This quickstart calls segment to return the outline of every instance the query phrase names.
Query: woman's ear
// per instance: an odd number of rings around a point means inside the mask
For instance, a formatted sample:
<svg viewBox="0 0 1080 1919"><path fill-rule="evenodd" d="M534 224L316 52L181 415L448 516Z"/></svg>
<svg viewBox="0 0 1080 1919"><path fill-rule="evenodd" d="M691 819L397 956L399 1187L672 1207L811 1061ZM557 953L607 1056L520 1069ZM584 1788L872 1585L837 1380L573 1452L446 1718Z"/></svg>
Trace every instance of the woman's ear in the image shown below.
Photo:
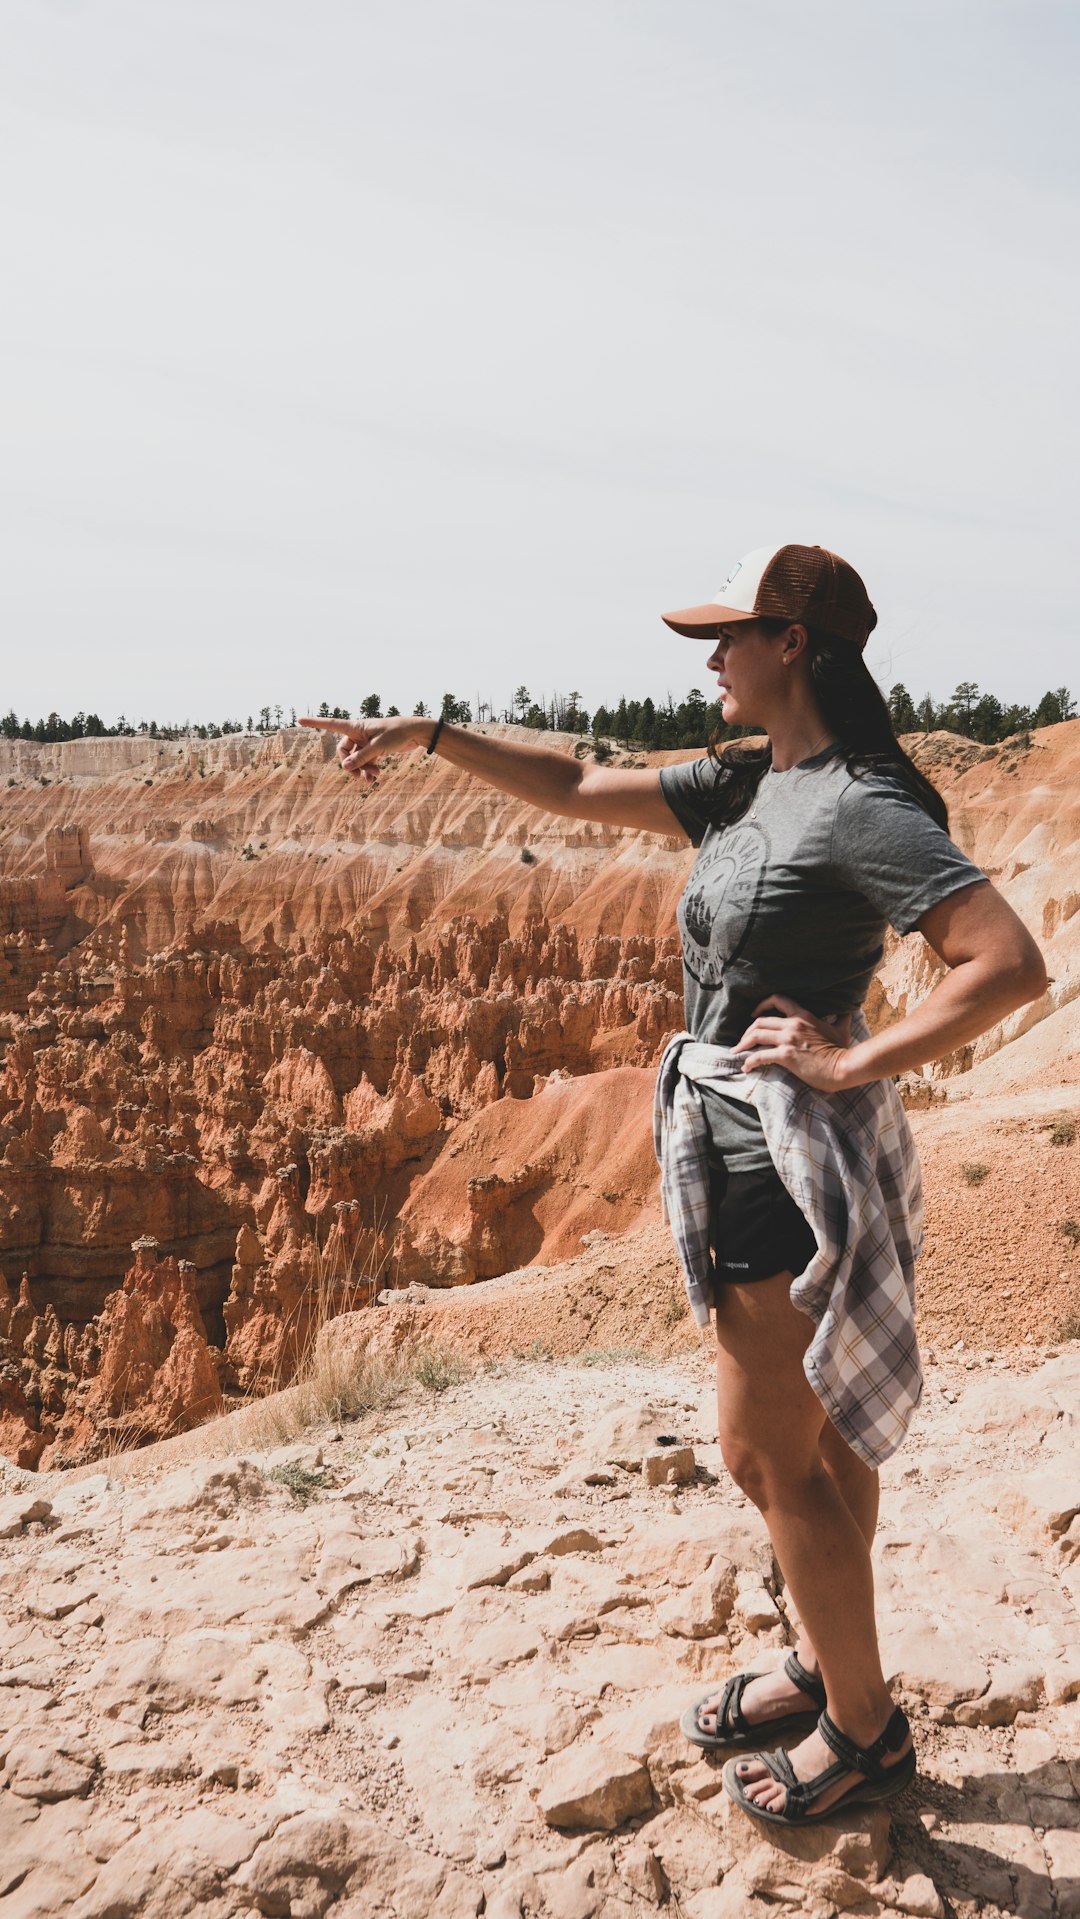
<svg viewBox="0 0 1080 1919"><path fill-rule="evenodd" d="M793 623L787 630L783 638L782 658L785 665L793 664L807 648L809 639L807 629L800 623Z"/></svg>

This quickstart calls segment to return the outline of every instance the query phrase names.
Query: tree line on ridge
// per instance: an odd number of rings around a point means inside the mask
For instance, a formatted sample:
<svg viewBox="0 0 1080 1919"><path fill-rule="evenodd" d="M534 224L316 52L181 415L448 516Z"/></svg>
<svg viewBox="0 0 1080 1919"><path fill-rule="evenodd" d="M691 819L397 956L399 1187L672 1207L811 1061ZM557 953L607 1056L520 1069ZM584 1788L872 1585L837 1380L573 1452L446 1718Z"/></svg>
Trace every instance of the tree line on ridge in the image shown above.
<svg viewBox="0 0 1080 1919"><path fill-rule="evenodd" d="M517 688L508 708L477 697L471 702L446 692L435 709L420 700L412 710L417 717L431 717L435 711L450 723L514 722L539 732L551 730L592 736L597 757L605 758L613 743L643 750L704 748L713 735L726 740L749 730L724 724L720 700L710 701L695 687L677 704L670 692L661 700L620 698L613 707L601 704L590 715L577 690L537 701L523 683ZM1067 687L1047 691L1036 706L1009 704L966 680L940 705L928 693L916 703L903 683L896 684L886 697L897 734L947 730L987 745L1077 716L1077 706ZM234 735L270 733L296 722L296 710L266 705L245 719L159 725L156 720L132 722L123 714L110 727L95 713L77 712L70 721L53 712L35 722L20 720L13 707L0 720L0 737L49 743L82 738L143 736L161 740L208 739ZM360 701L356 718L396 717L401 709L392 704L383 709L381 694L369 694ZM320 717L350 720L351 710L323 702L317 710Z"/></svg>

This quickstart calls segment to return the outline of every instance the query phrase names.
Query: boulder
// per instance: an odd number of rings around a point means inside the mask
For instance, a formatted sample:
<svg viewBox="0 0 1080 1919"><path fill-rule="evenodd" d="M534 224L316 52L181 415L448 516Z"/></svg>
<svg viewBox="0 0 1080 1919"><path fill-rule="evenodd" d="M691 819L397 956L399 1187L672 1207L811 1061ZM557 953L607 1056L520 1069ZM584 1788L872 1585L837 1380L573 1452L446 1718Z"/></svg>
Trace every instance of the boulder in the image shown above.
<svg viewBox="0 0 1080 1919"><path fill-rule="evenodd" d="M650 1487L689 1484L694 1478L696 1471L696 1461L693 1449L687 1446L674 1446L649 1451L642 1458L641 1467L646 1484Z"/></svg>
<svg viewBox="0 0 1080 1919"><path fill-rule="evenodd" d="M977 1697L962 1701L954 1706L954 1718L958 1724L969 1726L1004 1726L1013 1724L1018 1712L1030 1710L1038 1705L1043 1689L1043 1672L1037 1667L1004 1666L992 1668L987 1689Z"/></svg>
<svg viewBox="0 0 1080 1919"><path fill-rule="evenodd" d="M624 1470L639 1471L646 1455L657 1450L657 1439L662 1436L678 1437L671 1430L672 1410L647 1403L614 1405L577 1447L578 1458L591 1460L599 1465L616 1466Z"/></svg>
<svg viewBox="0 0 1080 1919"><path fill-rule="evenodd" d="M19 1797L46 1803L84 1795L90 1790L95 1774L94 1764L83 1755L70 1753L61 1747L26 1741L13 1745L8 1752L4 1777L9 1789Z"/></svg>
<svg viewBox="0 0 1080 1919"><path fill-rule="evenodd" d="M0 1498L0 1539L17 1537L29 1523L48 1521L52 1511L52 1503L35 1492L24 1491L19 1493Z"/></svg>
<svg viewBox="0 0 1080 1919"><path fill-rule="evenodd" d="M645 1764L603 1744L587 1742L573 1745L550 1760L540 1769L536 1794L537 1804L547 1824L558 1829L612 1832L628 1820L650 1809L654 1790Z"/></svg>
<svg viewBox="0 0 1080 1919"><path fill-rule="evenodd" d="M717 1557L705 1576L674 1594L657 1607L656 1616L664 1631L674 1636L695 1639L709 1638L721 1631L731 1616L737 1597L737 1577L735 1568L726 1560Z"/></svg>

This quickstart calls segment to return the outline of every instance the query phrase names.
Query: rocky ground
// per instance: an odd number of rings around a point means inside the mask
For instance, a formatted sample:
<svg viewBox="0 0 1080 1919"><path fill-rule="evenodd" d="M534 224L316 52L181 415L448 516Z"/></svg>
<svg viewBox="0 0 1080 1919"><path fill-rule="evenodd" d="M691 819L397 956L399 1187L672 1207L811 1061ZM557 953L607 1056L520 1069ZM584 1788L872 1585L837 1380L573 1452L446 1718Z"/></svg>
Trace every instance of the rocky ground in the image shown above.
<svg viewBox="0 0 1080 1919"><path fill-rule="evenodd" d="M650 1363L610 1354L492 1360L441 1392L413 1390L389 1410L276 1451L235 1452L235 1420L74 1476L0 1469L3 1617L0 1626L0 1919L126 1919L126 1915L392 1915L394 1919L614 1919L663 1908L686 1919L739 1919L755 1914L1080 1915L1080 1492L1077 1445L1080 1345L1057 1350L935 1356L912 1441L887 1470L877 1562L886 1668L916 1727L921 1775L895 1807L790 1837L748 1822L721 1792L719 1766L679 1738L679 1712L707 1684L744 1664L777 1662L794 1626L758 1517L727 1480L718 1452L705 1352Z"/></svg>

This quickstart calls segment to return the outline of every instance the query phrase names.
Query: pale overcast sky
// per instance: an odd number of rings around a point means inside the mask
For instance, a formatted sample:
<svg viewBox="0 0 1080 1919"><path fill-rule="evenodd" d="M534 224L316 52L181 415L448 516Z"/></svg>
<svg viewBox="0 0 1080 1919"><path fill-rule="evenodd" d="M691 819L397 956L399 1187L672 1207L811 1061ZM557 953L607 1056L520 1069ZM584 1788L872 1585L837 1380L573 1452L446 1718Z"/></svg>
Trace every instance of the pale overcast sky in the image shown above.
<svg viewBox="0 0 1080 1919"><path fill-rule="evenodd" d="M882 682L944 697L961 678L1020 701L1063 683L1080 695L1075 605L1078 8L1013 0L326 0L6 0L0 24L2 568L3 709L171 719L245 716L265 703L437 702L444 691L506 703L520 681L538 695L579 688L586 703L710 686L700 645L666 634L659 610L709 598L743 550L784 539L832 545L861 569L880 615L868 658Z"/></svg>

